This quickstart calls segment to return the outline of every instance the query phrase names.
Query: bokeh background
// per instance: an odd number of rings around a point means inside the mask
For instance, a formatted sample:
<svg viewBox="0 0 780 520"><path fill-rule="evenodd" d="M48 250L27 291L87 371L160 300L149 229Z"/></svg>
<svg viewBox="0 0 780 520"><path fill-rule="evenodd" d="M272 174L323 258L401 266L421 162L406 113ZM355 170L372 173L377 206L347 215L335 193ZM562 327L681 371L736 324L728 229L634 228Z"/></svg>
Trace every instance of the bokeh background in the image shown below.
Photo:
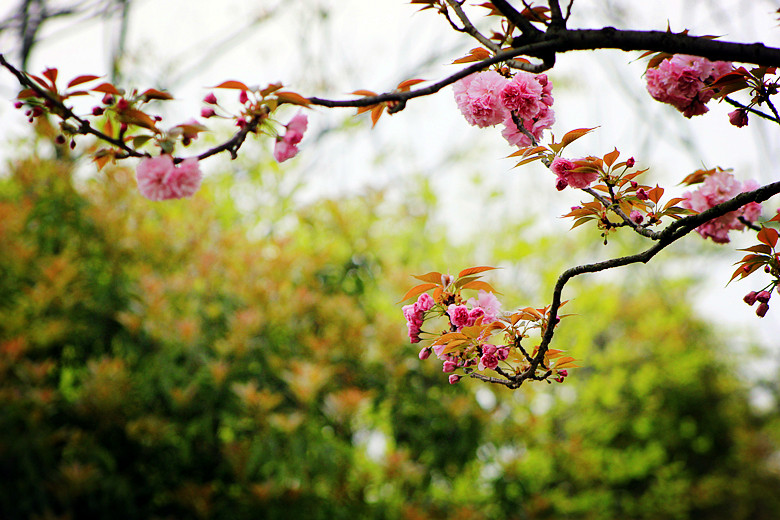
<svg viewBox="0 0 780 520"><path fill-rule="evenodd" d="M421 362L408 342L398 300L419 273L487 264L502 267L491 279L508 307L545 305L558 273L575 264L640 250L643 242L628 235L601 246L597 235L556 218L579 200L576 194L556 192L551 174L535 166L515 170L500 133L467 127L447 92L411 104L403 113L382 119L375 129L351 111L313 110L300 157L280 166L273 161L268 140L249 141L236 162L220 156L204 163L205 183L193 199L152 204L138 194L130 162L96 172L85 139L73 150L50 144L57 130L42 121L32 128L11 103L17 91L9 74L0 74L2 135L0 193L0 518L346 518L409 519L640 518L773 519L780 508L778 321L773 312L761 321L740 301L749 283L725 284L738 253L691 237L647 265L575 280L567 291L569 313L556 335L556 345L582 361L564 384L535 384L513 392L467 380L451 386L435 361ZM202 2L125 0L64 2L18 1L2 7L1 52L34 73L54 65L65 78L87 73L104 74L120 85L171 89L178 100L158 108L172 126L198 113L209 86L231 78L258 85L280 80L302 94L338 97L360 88L382 91L409 77L437 79L456 69L447 64L477 45L452 31L442 18L399 1ZM675 192L680 177L703 165L733 167L741 180L775 181L778 152L774 129L756 120L740 131L728 124L723 105L691 122L645 95L636 54L565 54L550 75L555 85L556 135L576 127L602 125L597 132L577 142L575 152L603 154L616 147L650 168L653 179ZM778 45L773 2L616 2L575 1L571 25L688 30ZM186 153L194 153L229 135L231 127L213 123L214 137L201 137Z"/></svg>

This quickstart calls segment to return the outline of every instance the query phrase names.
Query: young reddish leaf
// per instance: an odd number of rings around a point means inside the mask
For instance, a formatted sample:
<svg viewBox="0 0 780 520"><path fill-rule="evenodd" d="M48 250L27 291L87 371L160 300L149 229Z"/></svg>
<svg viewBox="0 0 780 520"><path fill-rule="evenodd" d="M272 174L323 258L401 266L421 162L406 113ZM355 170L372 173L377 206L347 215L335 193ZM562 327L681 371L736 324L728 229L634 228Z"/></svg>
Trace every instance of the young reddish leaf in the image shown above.
<svg viewBox="0 0 780 520"><path fill-rule="evenodd" d="M548 7L537 6L530 9L526 8L520 14L524 17L533 22L545 22L550 20L550 17L546 13L550 11Z"/></svg>
<svg viewBox="0 0 780 520"><path fill-rule="evenodd" d="M454 284L454 288L459 288L466 284L471 282L480 278L482 276L476 275L478 276L468 276L461 278L458 279Z"/></svg>
<svg viewBox="0 0 780 520"><path fill-rule="evenodd" d="M218 85L210 88L236 89L245 91L252 90L248 86L243 83L239 81L233 80L230 80L223 82Z"/></svg>
<svg viewBox="0 0 780 520"><path fill-rule="evenodd" d="M647 194L649 199L653 201L656 205L664 193L664 189L659 187L657 184L656 187L649 190Z"/></svg>
<svg viewBox="0 0 780 520"><path fill-rule="evenodd" d="M475 274L491 270L494 270L498 268L486 266L481 266L479 267L473 267L462 270L458 275L458 278Z"/></svg>
<svg viewBox="0 0 780 520"><path fill-rule="evenodd" d="M591 220L594 220L598 217L592 216L588 217L582 217L576 220L570 229L573 229L580 226L581 225L586 223Z"/></svg>
<svg viewBox="0 0 780 520"><path fill-rule="evenodd" d="M487 292L491 292L495 294L501 294L496 291L489 283L483 281L477 280L465 284L462 288L464 289L483 290Z"/></svg>
<svg viewBox="0 0 780 520"><path fill-rule="evenodd" d="M490 57L491 53L487 50L481 47L477 47L470 50L469 55L460 58L453 61L453 64L460 64L481 61Z"/></svg>
<svg viewBox="0 0 780 520"><path fill-rule="evenodd" d="M772 255L772 249L770 246L763 244L758 244L756 245L742 249L737 249L740 251L744 251L762 254L767 255Z"/></svg>
<svg viewBox="0 0 780 520"><path fill-rule="evenodd" d="M735 271L731 277L729 283L734 280L738 276L744 278L748 276L757 270L764 262L755 262L753 263L745 263L739 266Z"/></svg>
<svg viewBox="0 0 780 520"><path fill-rule="evenodd" d="M681 198L677 197L679 198L673 198L670 200L665 204L663 209L664 211L670 208L678 203L686 199L685 198Z"/></svg>
<svg viewBox="0 0 780 520"><path fill-rule="evenodd" d="M154 99L159 100L172 100L173 96L166 92L160 91L156 89L150 88L140 95L146 100L150 100Z"/></svg>
<svg viewBox="0 0 780 520"><path fill-rule="evenodd" d="M264 98L269 95L283 88L283 83L272 83L267 86L259 92L260 96Z"/></svg>
<svg viewBox="0 0 780 520"><path fill-rule="evenodd" d="M569 145L574 141L599 127L594 127L592 128L581 128L570 131L565 134L562 138L560 144L564 147Z"/></svg>
<svg viewBox="0 0 780 520"><path fill-rule="evenodd" d="M382 114L385 108L384 103L379 105L375 105L371 110L372 128L375 126Z"/></svg>
<svg viewBox="0 0 780 520"><path fill-rule="evenodd" d="M398 84L396 90L404 92L409 91L411 87L415 85L427 81L423 79L409 79L411 80L406 80Z"/></svg>
<svg viewBox="0 0 780 520"><path fill-rule="evenodd" d="M54 68L48 68L42 72L43 76L50 80L50 81L53 87L55 85L58 74L58 69Z"/></svg>
<svg viewBox="0 0 780 520"><path fill-rule="evenodd" d="M539 155L527 158L520 161L514 166L515 168L544 158L544 156L540 155Z"/></svg>
<svg viewBox="0 0 780 520"><path fill-rule="evenodd" d="M50 85L43 79L39 77L32 74L28 74L28 76L34 80L42 86L48 90L51 90Z"/></svg>
<svg viewBox="0 0 780 520"><path fill-rule="evenodd" d="M615 148L614 151L604 155L603 160L604 162L608 167L612 165L619 155L619 151Z"/></svg>
<svg viewBox="0 0 780 520"><path fill-rule="evenodd" d="M413 277L421 281L441 285L442 281L442 273L436 272L430 272L423 275L413 275Z"/></svg>
<svg viewBox="0 0 780 520"><path fill-rule="evenodd" d="M139 110L128 108L117 114L117 119L121 122L146 128L150 130L157 131L155 121L145 113Z"/></svg>
<svg viewBox="0 0 780 520"><path fill-rule="evenodd" d="M22 89L17 96L18 99L23 99L33 97L38 97L39 95L35 90L31 89L27 88L29 89Z"/></svg>
<svg viewBox="0 0 780 520"><path fill-rule="evenodd" d="M715 168L707 170L700 169L695 171L684 178L681 184L690 185L700 183L704 181L707 176L712 174L716 172Z"/></svg>
<svg viewBox="0 0 780 520"><path fill-rule="evenodd" d="M311 103L308 99L297 93L289 91L284 91L282 92L277 92L276 95L278 99L282 102L298 105L307 106Z"/></svg>
<svg viewBox="0 0 780 520"><path fill-rule="evenodd" d="M468 340L455 340L447 343L445 348L441 351L440 355L447 354L455 350L462 345L468 343Z"/></svg>
<svg viewBox="0 0 780 520"><path fill-rule="evenodd" d="M534 154L544 152L548 149L543 146L530 146L524 147L509 155L507 158L520 156L525 157Z"/></svg>
<svg viewBox="0 0 780 520"><path fill-rule="evenodd" d="M773 218L769 219L768 222L780 222L780 212L778 212Z"/></svg>
<svg viewBox="0 0 780 520"><path fill-rule="evenodd" d="M70 88L99 78L101 76L89 75L82 75L75 78L68 83L67 88Z"/></svg>
<svg viewBox="0 0 780 520"><path fill-rule="evenodd" d="M115 95L121 95L121 92L113 85L111 83L105 82L89 90L96 92L101 92L110 94Z"/></svg>
<svg viewBox="0 0 780 520"><path fill-rule="evenodd" d="M350 94L355 95L357 95L367 97L373 97L378 95L374 92L370 91L361 89L362 90L357 90L350 93Z"/></svg>
<svg viewBox="0 0 780 520"><path fill-rule="evenodd" d="M759 241L773 248L774 248L777 243L780 236L780 233L776 230L772 228L762 227L762 229L758 232L757 237Z"/></svg>
<svg viewBox="0 0 780 520"><path fill-rule="evenodd" d="M426 291L437 287L437 284L431 283L421 284L414 287L410 289L398 303L405 301Z"/></svg>
<svg viewBox="0 0 780 520"><path fill-rule="evenodd" d="M99 171L110 161L114 162L115 158L113 150L107 149L100 149L93 154L93 160L96 164Z"/></svg>
<svg viewBox="0 0 780 520"><path fill-rule="evenodd" d="M451 341L460 340L466 340L469 338L465 334L458 332L451 332L442 335L433 342L432 345L438 345L447 343Z"/></svg>

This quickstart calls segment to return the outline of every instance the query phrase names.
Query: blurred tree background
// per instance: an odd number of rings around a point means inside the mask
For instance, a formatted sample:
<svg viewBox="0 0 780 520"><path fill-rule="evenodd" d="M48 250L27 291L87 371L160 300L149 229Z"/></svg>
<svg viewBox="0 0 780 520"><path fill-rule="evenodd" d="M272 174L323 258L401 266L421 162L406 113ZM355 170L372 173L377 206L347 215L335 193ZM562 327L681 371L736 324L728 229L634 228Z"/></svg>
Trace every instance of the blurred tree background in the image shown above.
<svg viewBox="0 0 780 520"><path fill-rule="evenodd" d="M571 317L557 340L583 363L564 384L508 392L466 380L450 386L435 362L420 362L408 342L397 302L413 273L435 265L471 265L475 251L449 245L423 208L436 206L413 190L399 206L380 191L292 208L280 187L282 173L268 157L247 157L245 176L217 175L193 199L153 205L137 194L132 171L119 166L81 184L73 181L74 160L27 156L10 165L0 184L0 407L1 518L518 518L774 518L779 504L776 411L758 413L749 405L747 384L740 380L725 339L690 317L686 297L691 281L623 283L633 275L609 284L580 283L575 309L588 319ZM511 250L491 251L510 274L528 268L521 257L566 258L571 242L524 238L521 225ZM237 209L232 194L237 188L277 192L276 202L250 214ZM504 295L518 305L533 293ZM553 262L541 271L551 278L559 267Z"/></svg>
<svg viewBox="0 0 780 520"><path fill-rule="evenodd" d="M461 235L456 246L440 214L456 204L426 176L408 176L384 189L363 188L350 195L300 199L309 179L287 163L284 172L260 147L247 147L238 162L210 173L194 199L154 204L138 196L132 169L119 166L85 178L79 151L48 147L52 130L41 124L38 137L2 146L18 150L0 174L0 519L170 518L441 519L774 519L780 509L780 420L777 382L763 382L772 406L756 407L749 398L757 383L744 377L753 359L733 347L730 335L691 314L691 301L702 280L670 276L662 255L651 270L643 267L573 282L577 296L555 342L581 361L564 384L534 385L512 392L467 380L450 386L436 362L417 360L418 348L408 343L398 300L412 282L410 274L489 263L503 267L493 279L507 306L539 305L570 258L594 249L588 234L541 232L527 221L492 226L483 208L512 206L512 191L474 185L466 188L485 225L471 238ZM101 13L126 28L129 1L73 3L89 16ZM0 26L36 40L43 22L23 16ZM348 120L310 137L311 154L337 130L348 135L355 122ZM119 32L110 52L111 74L120 75L125 32ZM454 150L437 171L462 168L463 153ZM610 247L634 251L637 244L629 240ZM18 4L28 10L49 4L40 0ZM393 161L391 150L375 161Z"/></svg>

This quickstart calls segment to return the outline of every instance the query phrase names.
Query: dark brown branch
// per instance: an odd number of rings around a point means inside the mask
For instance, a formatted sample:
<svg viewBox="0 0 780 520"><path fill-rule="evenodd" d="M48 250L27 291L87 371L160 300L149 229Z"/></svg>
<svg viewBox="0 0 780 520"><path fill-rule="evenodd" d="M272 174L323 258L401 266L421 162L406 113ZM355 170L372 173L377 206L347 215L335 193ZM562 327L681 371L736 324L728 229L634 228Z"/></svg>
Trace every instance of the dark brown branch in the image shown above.
<svg viewBox="0 0 780 520"><path fill-rule="evenodd" d="M544 33L532 25L530 21L505 0L493 0L492 2L493 6L507 18L509 22L510 22L521 30L525 41L535 41L540 40Z"/></svg>
<svg viewBox="0 0 780 520"><path fill-rule="evenodd" d="M426 87L406 92L390 92L379 95L352 100L339 101L313 97L308 99L312 104L329 107L365 107L388 101L400 103L401 109L409 99L432 94L464 77L493 65L520 56L553 56L557 53L579 50L614 49L626 51L652 51L701 56L716 61L732 61L757 65L780 66L780 48L768 47L761 43L740 43L715 40L687 35L656 31L640 31L620 30L610 27L601 29L565 30L554 33L547 39L500 52L489 58L473 64L444 79ZM526 70L537 73L550 69L554 62L548 59L544 63L528 66Z"/></svg>
<svg viewBox="0 0 780 520"><path fill-rule="evenodd" d="M84 135L91 135L122 150L125 155L117 155L117 158L134 157L142 158L150 155L140 152L129 146L120 138L114 138L92 127L89 121L77 115L61 101L57 99L48 91L31 80L22 72L9 63L0 52L0 65L10 71L22 86L33 90L57 108L63 121L73 120L79 124L75 132ZM201 160L225 151L229 152L232 159L236 160L238 150L243 144L248 134L256 131L263 118L257 114L230 139L224 143L208 150L195 157ZM178 163L185 159L174 157L174 162Z"/></svg>
<svg viewBox="0 0 780 520"><path fill-rule="evenodd" d="M549 323L555 323L557 319L557 312L560 307L563 288L569 280L576 276L588 273L593 273L636 263L647 263L657 254L671 244L689 233L702 224L736 210L751 202L762 202L779 193L780 193L780 182L776 182L752 191L742 193L727 201L698 214L685 217L674 222L660 232L658 242L648 249L640 253L590 264L570 268L559 277L553 291L553 297L549 312ZM548 326L544 333L538 352L531 367L520 376L527 379L534 372L543 359L554 334L554 326Z"/></svg>
<svg viewBox="0 0 780 520"><path fill-rule="evenodd" d="M756 115L760 117L780 124L780 120L771 115L765 113L743 104L729 97L724 97L724 101L733 106L744 110L752 114Z"/></svg>

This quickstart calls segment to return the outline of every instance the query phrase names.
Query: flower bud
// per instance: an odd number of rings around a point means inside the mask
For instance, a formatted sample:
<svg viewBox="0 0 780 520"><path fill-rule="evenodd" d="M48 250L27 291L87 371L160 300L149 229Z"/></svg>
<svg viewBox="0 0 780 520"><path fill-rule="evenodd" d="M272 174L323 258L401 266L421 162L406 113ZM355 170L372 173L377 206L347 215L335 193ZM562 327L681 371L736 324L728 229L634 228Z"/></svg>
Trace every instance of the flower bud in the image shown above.
<svg viewBox="0 0 780 520"><path fill-rule="evenodd" d="M632 210L629 216L632 221L636 224L640 224L644 219L644 217L639 210Z"/></svg>
<svg viewBox="0 0 780 520"><path fill-rule="evenodd" d="M125 98L121 98L116 104L116 108L121 111L127 109L129 106L129 104Z"/></svg>
<svg viewBox="0 0 780 520"><path fill-rule="evenodd" d="M649 199L649 197L647 193L644 189L645 188L639 188L637 191L636 195L638 199L643 201Z"/></svg>
<svg viewBox="0 0 780 520"><path fill-rule="evenodd" d="M733 111L728 114L730 123L734 126L740 128L746 126L748 123L748 116L746 110L742 109L738 109Z"/></svg>
<svg viewBox="0 0 780 520"><path fill-rule="evenodd" d="M626 162L626 166L627 168L631 168L635 165L635 161L634 157L630 157Z"/></svg>
<svg viewBox="0 0 780 520"><path fill-rule="evenodd" d="M445 361L443 364L443 369L442 371L446 373L448 372L452 372L457 368L457 364L455 362L451 361Z"/></svg>
<svg viewBox="0 0 780 520"><path fill-rule="evenodd" d="M556 184L555 186L558 191L562 191L564 189L568 186L568 182L562 177L558 177L556 180Z"/></svg>
<svg viewBox="0 0 780 520"><path fill-rule="evenodd" d="M768 303L769 300L771 296L771 293L765 290L760 292L756 295L756 300L762 303Z"/></svg>
<svg viewBox="0 0 780 520"><path fill-rule="evenodd" d="M448 380L450 384L454 384L458 382L461 378L461 376L453 374L449 376Z"/></svg>
<svg viewBox="0 0 780 520"><path fill-rule="evenodd" d="M24 105L24 103L20 101L18 101L14 103L15 108L18 109L22 108Z"/></svg>
<svg viewBox="0 0 780 520"><path fill-rule="evenodd" d="M242 89L239 95L239 102L243 104L247 103L248 101L248 96L246 91Z"/></svg>
<svg viewBox="0 0 780 520"><path fill-rule="evenodd" d="M62 145L66 143L66 139L64 135L60 134L55 138L55 142L60 145Z"/></svg>
<svg viewBox="0 0 780 520"><path fill-rule="evenodd" d="M763 302L757 307L756 314L759 317L764 317L768 311L769 308L768 303Z"/></svg>
<svg viewBox="0 0 780 520"><path fill-rule="evenodd" d="M423 360L427 359L430 355L431 351L430 352L430 348L426 347L422 349L421 349L418 355L419 359Z"/></svg>
<svg viewBox="0 0 780 520"><path fill-rule="evenodd" d="M216 114L215 110L209 107L205 107L201 109L201 117L205 118L209 118L215 116Z"/></svg>
<svg viewBox="0 0 780 520"><path fill-rule="evenodd" d="M208 104L217 104L217 99L214 93L209 93L204 99L203 101Z"/></svg>
<svg viewBox="0 0 780 520"><path fill-rule="evenodd" d="M561 377L567 377L568 375L568 374L567 370L563 369L561 370L559 370L558 373Z"/></svg>
<svg viewBox="0 0 780 520"><path fill-rule="evenodd" d="M110 105L114 103L114 99L113 95L106 93L103 97L101 102L105 105Z"/></svg>
<svg viewBox="0 0 780 520"><path fill-rule="evenodd" d="M92 110L92 114L95 116L99 116L103 114L104 113L104 109L102 107L95 106Z"/></svg>
<svg viewBox="0 0 780 520"><path fill-rule="evenodd" d="M744 296L743 301L749 305L751 306L756 302L757 298L757 292L755 291L751 291Z"/></svg>

